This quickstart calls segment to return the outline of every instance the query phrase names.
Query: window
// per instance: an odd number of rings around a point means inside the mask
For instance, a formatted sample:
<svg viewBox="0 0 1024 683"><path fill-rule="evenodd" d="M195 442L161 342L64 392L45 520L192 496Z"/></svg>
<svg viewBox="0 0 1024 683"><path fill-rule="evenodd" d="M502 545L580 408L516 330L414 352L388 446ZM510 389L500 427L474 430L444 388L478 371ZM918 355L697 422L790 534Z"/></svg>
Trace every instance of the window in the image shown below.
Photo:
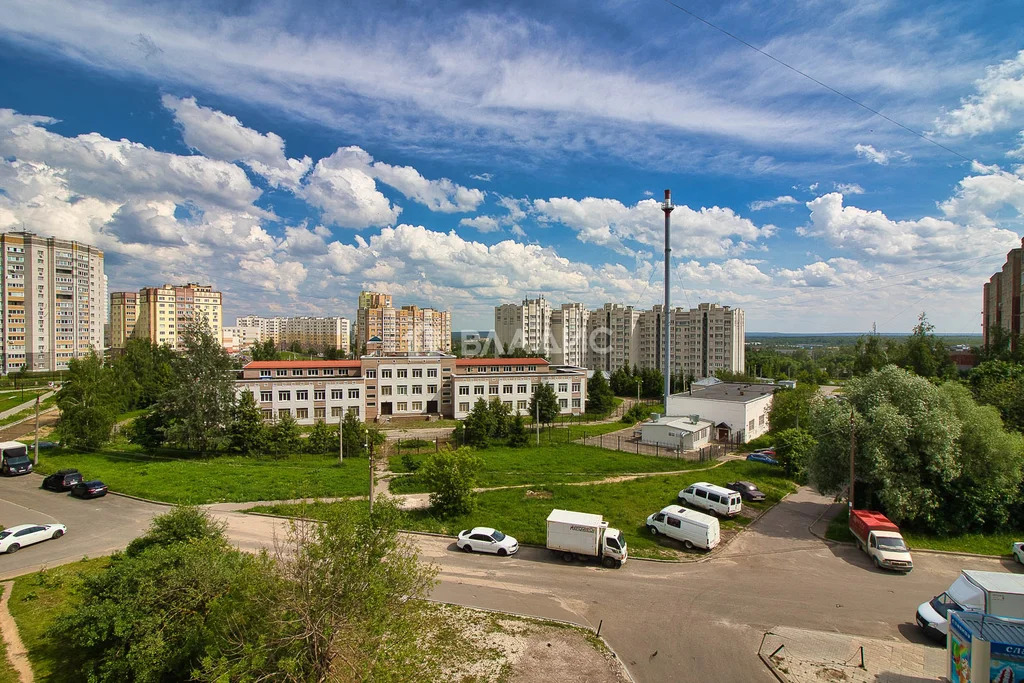
<svg viewBox="0 0 1024 683"><path fill-rule="evenodd" d="M272 391L260 391L260 402L268 402L272 401Z"/></svg>
<svg viewBox="0 0 1024 683"><path fill-rule="evenodd" d="M564 409L568 407L568 403L567 399L559 399L559 404L560 408Z"/></svg>
<svg viewBox="0 0 1024 683"><path fill-rule="evenodd" d="M408 403L406 402L397 402L396 405L396 410L403 412L408 410Z"/></svg>
<svg viewBox="0 0 1024 683"><path fill-rule="evenodd" d="M759 416L759 418L758 422L759 426L763 426L765 422L765 417L763 414Z"/></svg>
<svg viewBox="0 0 1024 683"><path fill-rule="evenodd" d="M421 385L413 385L412 388L412 394L422 394L423 392L423 386Z"/></svg>
<svg viewBox="0 0 1024 683"><path fill-rule="evenodd" d="M296 419L308 419L309 415L308 414L308 408L297 408L296 411Z"/></svg>
<svg viewBox="0 0 1024 683"><path fill-rule="evenodd" d="M558 386L558 392L561 393L568 391L568 383L559 383Z"/></svg>
<svg viewBox="0 0 1024 683"><path fill-rule="evenodd" d="M437 385L435 384L429 384L431 385L427 385L427 393L429 394L433 394L437 392Z"/></svg>
<svg viewBox="0 0 1024 683"><path fill-rule="evenodd" d="M400 385L396 387L397 393L399 395L407 395L408 393L408 386L404 385Z"/></svg>
<svg viewBox="0 0 1024 683"><path fill-rule="evenodd" d="M278 391L278 401L291 401L291 391Z"/></svg>
<svg viewBox="0 0 1024 683"><path fill-rule="evenodd" d="M530 372L534 372L537 370L537 366L535 365L531 365L527 368Z"/></svg>
<svg viewBox="0 0 1024 683"><path fill-rule="evenodd" d="M346 414L354 416L358 418L359 416L359 408L355 406L351 406L346 409ZM372 403L368 405L373 405Z"/></svg>
<svg viewBox="0 0 1024 683"><path fill-rule="evenodd" d="M401 378L407 378L408 374L407 369L399 369L396 371L397 373L396 377Z"/></svg>
<svg viewBox="0 0 1024 683"><path fill-rule="evenodd" d="M319 370L317 369L312 369L308 370L307 375L311 376L315 376L319 375Z"/></svg>
<svg viewBox="0 0 1024 683"><path fill-rule="evenodd" d="M320 401L325 400L326 394L326 390L314 390L314 400Z"/></svg>
<svg viewBox="0 0 1024 683"><path fill-rule="evenodd" d="M357 388L350 388L348 391L348 397L351 398L358 399L361 391Z"/></svg>
<svg viewBox="0 0 1024 683"><path fill-rule="evenodd" d="M285 369L278 369L276 372L276 376L286 376L287 374L287 370Z"/></svg>
<svg viewBox="0 0 1024 683"><path fill-rule="evenodd" d="M303 370L301 369L293 369L292 371L292 375L295 376L302 376L303 374Z"/></svg>
<svg viewBox="0 0 1024 683"><path fill-rule="evenodd" d="M340 417L342 413L342 407L340 406L333 406L331 409L331 416L334 417Z"/></svg>
<svg viewBox="0 0 1024 683"><path fill-rule="evenodd" d="M522 393L527 393L527 385L525 384L518 384L516 388L517 393L524 394Z"/></svg>
<svg viewBox="0 0 1024 683"><path fill-rule="evenodd" d="M474 395L483 395L485 392L485 387L481 385L478 385L473 387L473 391Z"/></svg>
<svg viewBox="0 0 1024 683"><path fill-rule="evenodd" d="M572 391L575 392L580 392L581 388L581 384L579 383L573 383L572 386Z"/></svg>
<svg viewBox="0 0 1024 683"><path fill-rule="evenodd" d="M503 371L506 372L512 372L512 366L507 365L503 367Z"/></svg>
<svg viewBox="0 0 1024 683"><path fill-rule="evenodd" d="M436 377L438 376L437 369L435 368L428 368L427 371L427 375L426 375L428 378L433 377L437 378Z"/></svg>
<svg viewBox="0 0 1024 683"><path fill-rule="evenodd" d="M496 385L490 385L488 388L488 394L491 395L497 395L499 392L499 387Z"/></svg>
<svg viewBox="0 0 1024 683"><path fill-rule="evenodd" d="M262 370L262 368L259 372L260 379L261 378L267 378L271 377L271 371L268 369Z"/></svg>
<svg viewBox="0 0 1024 683"><path fill-rule="evenodd" d="M749 422L749 431L753 431L755 427L755 422L752 418Z"/></svg>
<svg viewBox="0 0 1024 683"><path fill-rule="evenodd" d="M391 378L392 376L392 370L390 369L382 369L381 372L381 378Z"/></svg>
<svg viewBox="0 0 1024 683"><path fill-rule="evenodd" d="M572 401L572 406L573 408L577 408L581 407L581 399L577 398L573 398Z"/></svg>
<svg viewBox="0 0 1024 683"><path fill-rule="evenodd" d="M461 395L469 395L470 393L469 386L463 385L458 387L458 393L461 397Z"/></svg>
<svg viewBox="0 0 1024 683"><path fill-rule="evenodd" d="M673 517L668 517L667 520L668 525L675 528L681 528L681 522L679 518Z"/></svg>
<svg viewBox="0 0 1024 683"><path fill-rule="evenodd" d="M422 411L423 409L423 402L421 401L413 401L411 405L412 406L412 410L417 411Z"/></svg>
<svg viewBox="0 0 1024 683"><path fill-rule="evenodd" d="M412 377L415 378L421 378L423 375L423 371L421 368L417 368L412 370Z"/></svg>
<svg viewBox="0 0 1024 683"><path fill-rule="evenodd" d="M526 410L528 407L527 403L529 403L525 400L521 400L517 401L517 406L516 406L518 410Z"/></svg>
<svg viewBox="0 0 1024 683"><path fill-rule="evenodd" d="M380 392L381 396L388 396L392 395L392 386L380 386Z"/></svg>
<svg viewBox="0 0 1024 683"><path fill-rule="evenodd" d="M261 413L264 420L273 420L273 409L262 409Z"/></svg>
<svg viewBox="0 0 1024 683"><path fill-rule="evenodd" d="M323 407L314 408L314 418L320 420L325 419L326 415L326 409Z"/></svg>
<svg viewBox="0 0 1024 683"><path fill-rule="evenodd" d="M304 401L308 400L308 390L296 390L296 401Z"/></svg>
<svg viewBox="0 0 1024 683"><path fill-rule="evenodd" d="M335 400L343 398L343 393L344 393L342 389L331 389L331 398Z"/></svg>
<svg viewBox="0 0 1024 683"><path fill-rule="evenodd" d="M333 368L325 368L323 371L323 375L326 376L332 376L335 374Z"/></svg>
<svg viewBox="0 0 1024 683"><path fill-rule="evenodd" d="M509 385L503 385L501 389L502 389L502 394L512 394L513 392L513 385L507 384Z"/></svg>
<svg viewBox="0 0 1024 683"><path fill-rule="evenodd" d="M459 405L459 411L462 412L467 412L470 410L468 402L460 402Z"/></svg>
<svg viewBox="0 0 1024 683"><path fill-rule="evenodd" d="M497 366L490 366L490 372L495 373L499 371L499 367Z"/></svg>
<svg viewBox="0 0 1024 683"><path fill-rule="evenodd" d="M366 377L369 378L376 378L377 374L375 369L367 369L366 372Z"/></svg>
<svg viewBox="0 0 1024 683"><path fill-rule="evenodd" d="M278 410L278 414L279 418L283 418L286 416L291 416L291 412L290 409L286 408L282 408Z"/></svg>

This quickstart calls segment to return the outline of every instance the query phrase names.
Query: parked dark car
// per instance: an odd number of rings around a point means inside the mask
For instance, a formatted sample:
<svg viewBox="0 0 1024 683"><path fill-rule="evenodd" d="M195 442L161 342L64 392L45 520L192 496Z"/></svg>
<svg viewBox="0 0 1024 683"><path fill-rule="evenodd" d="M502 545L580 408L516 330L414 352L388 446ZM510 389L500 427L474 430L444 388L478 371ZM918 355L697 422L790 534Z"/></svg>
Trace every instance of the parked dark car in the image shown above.
<svg viewBox="0 0 1024 683"><path fill-rule="evenodd" d="M8 456L3 458L3 462L0 466L0 474L7 476L12 476L30 473L33 468L32 463L28 456L24 455L18 456Z"/></svg>
<svg viewBox="0 0 1024 683"><path fill-rule="evenodd" d="M67 491L83 481L81 473L76 469L63 469L44 478L42 485L43 488L59 492Z"/></svg>
<svg viewBox="0 0 1024 683"><path fill-rule="evenodd" d="M777 465L779 464L777 460L774 456L764 452L752 452L745 458L749 461L753 461L773 465Z"/></svg>
<svg viewBox="0 0 1024 683"><path fill-rule="evenodd" d="M726 488L740 493L742 498L747 501L756 502L764 501L767 495L754 484L748 481L735 481L725 485Z"/></svg>
<svg viewBox="0 0 1024 683"><path fill-rule="evenodd" d="M75 485L71 490L71 495L77 497L85 499L106 496L108 488L101 480L92 480L85 482L81 482Z"/></svg>

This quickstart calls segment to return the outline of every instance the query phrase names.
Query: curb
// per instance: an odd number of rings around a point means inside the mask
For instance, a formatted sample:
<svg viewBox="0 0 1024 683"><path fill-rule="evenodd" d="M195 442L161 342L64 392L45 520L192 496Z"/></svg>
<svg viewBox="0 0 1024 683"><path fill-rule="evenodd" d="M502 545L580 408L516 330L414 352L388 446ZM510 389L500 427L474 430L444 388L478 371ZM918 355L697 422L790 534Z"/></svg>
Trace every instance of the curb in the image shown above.
<svg viewBox="0 0 1024 683"><path fill-rule="evenodd" d="M562 619L555 618L539 617L505 610L477 607L471 607L430 598L421 598L426 602L437 604L454 606L459 608L482 612L512 616L538 622L551 622L563 624L575 628L589 631L604 644L615 659L621 666L626 675L627 680L632 683L636 683L636 679L632 675L625 662L611 646L604 637L597 635L597 631L593 627Z"/></svg>
<svg viewBox="0 0 1024 683"><path fill-rule="evenodd" d="M790 683L789 678L782 673L774 663L769 656L759 653L759 657L775 677L780 683Z"/></svg>
<svg viewBox="0 0 1024 683"><path fill-rule="evenodd" d="M177 504L153 500L141 497L114 491L108 488L108 493L117 496L138 501L161 506L166 507L174 507L180 504Z"/></svg>
<svg viewBox="0 0 1024 683"><path fill-rule="evenodd" d="M970 553L953 551L947 551L930 549L916 548L911 547L910 550L915 553L920 553L975 558L1004 559L1013 560L1012 554L1000 555L994 555Z"/></svg>

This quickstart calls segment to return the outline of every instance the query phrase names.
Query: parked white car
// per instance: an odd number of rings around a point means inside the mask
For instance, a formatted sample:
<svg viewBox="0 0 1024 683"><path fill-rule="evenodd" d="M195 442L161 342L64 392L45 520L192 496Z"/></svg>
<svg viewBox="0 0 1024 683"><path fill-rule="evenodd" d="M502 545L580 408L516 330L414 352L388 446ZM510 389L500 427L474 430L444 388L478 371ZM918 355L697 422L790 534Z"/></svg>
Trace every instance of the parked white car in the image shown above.
<svg viewBox="0 0 1024 683"><path fill-rule="evenodd" d="M469 530L460 531L456 545L465 552L483 552L496 554L500 556L514 555L519 549L519 545L516 539L492 528L486 527L476 527Z"/></svg>
<svg viewBox="0 0 1024 683"><path fill-rule="evenodd" d="M62 524L46 524L42 525L24 524L11 527L0 531L0 553L13 553L25 546L51 539L58 539L66 533L66 526Z"/></svg>
<svg viewBox="0 0 1024 683"><path fill-rule="evenodd" d="M1024 542L1015 542L1013 546L1012 552L1018 562L1024 564Z"/></svg>
<svg viewBox="0 0 1024 683"><path fill-rule="evenodd" d="M713 514L725 517L731 517L740 513L742 509L742 502L741 495L737 492L705 482L697 482L680 491L678 495L679 503L702 509Z"/></svg>
<svg viewBox="0 0 1024 683"><path fill-rule="evenodd" d="M649 516L646 521L647 529L655 536L661 534L673 539L681 541L686 549L699 548L710 550L716 547L720 540L720 525L717 518L677 505L668 505L660 511Z"/></svg>

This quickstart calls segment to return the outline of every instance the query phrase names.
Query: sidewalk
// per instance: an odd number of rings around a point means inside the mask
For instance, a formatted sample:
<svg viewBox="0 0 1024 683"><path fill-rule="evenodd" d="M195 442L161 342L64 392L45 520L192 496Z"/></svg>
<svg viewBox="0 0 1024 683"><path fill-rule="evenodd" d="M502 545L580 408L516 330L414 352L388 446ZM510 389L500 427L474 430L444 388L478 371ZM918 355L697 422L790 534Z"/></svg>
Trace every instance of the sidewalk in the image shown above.
<svg viewBox="0 0 1024 683"><path fill-rule="evenodd" d="M35 405L35 396L24 403L10 409L0 412L0 420L32 407ZM40 402L54 395L55 391L50 391L39 396Z"/></svg>
<svg viewBox="0 0 1024 683"><path fill-rule="evenodd" d="M791 683L820 683L826 681L841 681L851 683L920 683L945 680L945 650L934 646L779 626L771 629L758 652L765 658L769 658L780 676ZM861 668L861 648L863 648L863 668Z"/></svg>

